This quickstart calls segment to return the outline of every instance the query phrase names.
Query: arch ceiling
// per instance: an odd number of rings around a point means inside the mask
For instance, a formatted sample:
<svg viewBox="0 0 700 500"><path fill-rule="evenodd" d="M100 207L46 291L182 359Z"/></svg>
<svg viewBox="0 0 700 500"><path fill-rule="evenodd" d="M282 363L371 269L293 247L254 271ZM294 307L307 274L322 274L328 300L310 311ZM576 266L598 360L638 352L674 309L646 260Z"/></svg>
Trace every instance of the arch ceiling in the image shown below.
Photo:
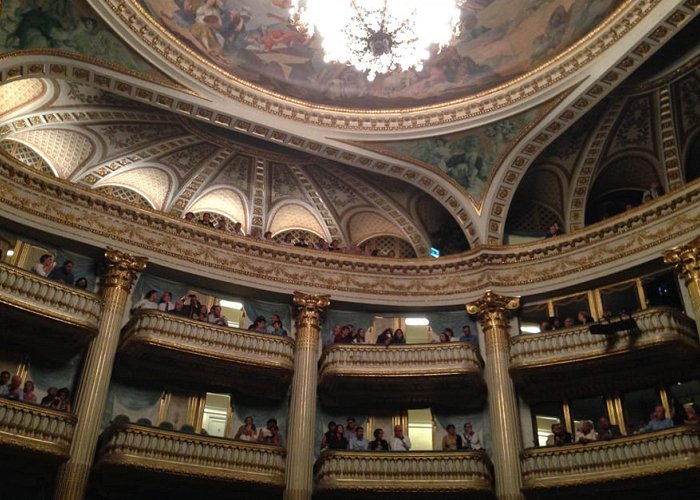
<svg viewBox="0 0 700 500"><path fill-rule="evenodd" d="M235 188L238 204L229 203L229 217L241 221L248 230L267 228L282 205L305 207L328 236L351 244L361 214L381 217L422 256L426 254L437 221L449 220L469 245L501 243L510 204L537 182L522 182L529 172L557 182L556 204L544 203L562 215L570 229L582 226L587 194L601 160L644 147L647 155L658 159L668 189L680 184L684 140L697 128L697 80L674 77L655 86L649 83L658 72L642 65L679 32L697 31L698 0L468 0L461 2L461 36L426 63L424 70L380 76L371 84L353 69L320 62L318 39L302 40L285 19L286 1L252 0L218 2L218 16L239 19L238 34L208 33L225 43L213 51L203 43L208 29L194 26L188 7L202 3L167 0L59 0L40 12L20 0L4 0L0 14L4 28L0 38L0 139L28 146L52 165L60 161L60 176L98 189L115 179L160 209L179 215L202 201L215 188ZM165 173L159 191L127 179L143 168ZM22 20L54 20L55 32L24 33ZM76 147L65 159L56 143L58 135ZM686 36L687 54L698 47L697 36ZM644 74L643 82L625 83L639 68ZM622 99L604 99L622 83Z"/></svg>

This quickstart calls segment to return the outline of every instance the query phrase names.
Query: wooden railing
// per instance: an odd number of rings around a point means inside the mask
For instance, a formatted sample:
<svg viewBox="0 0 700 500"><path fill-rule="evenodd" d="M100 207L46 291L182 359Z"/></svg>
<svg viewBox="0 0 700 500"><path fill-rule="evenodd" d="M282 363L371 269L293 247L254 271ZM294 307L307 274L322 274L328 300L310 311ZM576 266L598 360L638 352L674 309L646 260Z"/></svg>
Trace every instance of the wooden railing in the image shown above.
<svg viewBox="0 0 700 500"><path fill-rule="evenodd" d="M583 445L579 444L556 447L530 449L523 451L521 459L524 489L529 490L535 489L554 488L621 480L685 470L700 470L700 426L683 426L653 433L636 435L605 442L596 442Z"/></svg>
<svg viewBox="0 0 700 500"><path fill-rule="evenodd" d="M73 287L49 280L27 271L0 262L0 302L21 310L26 311L87 329L96 330L101 309L101 300L95 295Z"/></svg>
<svg viewBox="0 0 700 500"><path fill-rule="evenodd" d="M36 405L4 399L0 399L0 445L15 447L25 451L36 452L57 457L64 459L68 457L75 424L77 420L75 415L46 408Z"/></svg>
<svg viewBox="0 0 700 500"><path fill-rule="evenodd" d="M285 482L285 459L286 451L280 447L254 443L246 443L226 439L169 431L130 424L109 427L102 436L103 447L98 452L97 467L110 466L122 466L191 477L246 483L258 484L281 489Z"/></svg>
<svg viewBox="0 0 700 500"><path fill-rule="evenodd" d="M480 451L464 452L372 452L347 451L325 451L315 465L315 478L317 491L377 491L438 493L443 492L461 492L486 493L492 491L492 466L486 454Z"/></svg>

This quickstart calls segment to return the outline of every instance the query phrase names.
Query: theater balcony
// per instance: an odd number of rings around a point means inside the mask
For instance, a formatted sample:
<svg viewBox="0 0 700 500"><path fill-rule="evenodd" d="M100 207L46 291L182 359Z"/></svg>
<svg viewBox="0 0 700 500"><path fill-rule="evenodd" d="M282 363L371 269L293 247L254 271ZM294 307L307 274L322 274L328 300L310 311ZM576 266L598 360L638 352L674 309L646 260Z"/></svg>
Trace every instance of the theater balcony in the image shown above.
<svg viewBox="0 0 700 500"><path fill-rule="evenodd" d="M485 394L485 384L483 378L483 362L477 347L462 342L446 344L422 344L382 346L378 345L333 345L325 347L320 361L319 384L320 399L326 406L348 406L367 407L368 403L374 407L417 407L421 406L444 407L481 407Z"/></svg>
<svg viewBox="0 0 700 500"><path fill-rule="evenodd" d="M659 499L672 483L674 493L697 487L697 476L700 471L700 426L684 426L657 432L632 436L609 441L525 450L521 458L524 489L528 498L559 498L576 496L577 490L590 496L597 492L609 491L622 493L633 490L637 495L641 492L657 492Z"/></svg>
<svg viewBox="0 0 700 500"><path fill-rule="evenodd" d="M323 493L323 498L375 498L389 494L401 495L401 498L408 498L412 495L440 494L442 498L447 497L464 498L466 493L471 498L492 498L493 486L493 475L491 462L483 451L457 452L408 452L404 453L390 452L325 451L315 465L315 480L317 493Z"/></svg>
<svg viewBox="0 0 700 500"><path fill-rule="evenodd" d="M143 311L135 316L123 329L118 359L120 376L146 380L153 383L171 384L178 383L185 387L221 389L234 389L263 398L279 398L286 393L294 369L293 362L294 341L290 338L254 333L245 330L223 327L178 317L158 311Z"/></svg>
<svg viewBox="0 0 700 500"><path fill-rule="evenodd" d="M68 458L76 420L75 415L38 406L4 399L0 399L0 449L4 455L8 450L11 455L17 453L38 455L48 459L63 460Z"/></svg>
<svg viewBox="0 0 700 500"><path fill-rule="evenodd" d="M247 498L277 494L285 487L285 450L280 447L170 431L131 424L123 424L110 427L103 433L94 471L102 480L104 486L124 495L139 495L152 488L153 493L178 494L177 499L190 488L197 492L192 498L201 498L206 494L217 494L228 490L226 497L230 496L230 488L236 487L236 492L247 492L240 498Z"/></svg>
<svg viewBox="0 0 700 500"><path fill-rule="evenodd" d="M658 384L660 378L667 382L698 374L700 355L700 342L693 321L679 311L669 308L650 308L631 315L632 320L613 321L612 326L604 325L608 332L604 334L592 334L596 327L580 326L549 333L520 335L511 339L511 374L525 398L534 401L543 398L561 397L565 399L608 391Z"/></svg>
<svg viewBox="0 0 700 500"><path fill-rule="evenodd" d="M96 332L101 308L101 300L96 295L46 279L27 271L4 263L0 263L0 316L3 324L0 330L5 348L19 346L23 348L29 345L55 357L74 354L90 340Z"/></svg>

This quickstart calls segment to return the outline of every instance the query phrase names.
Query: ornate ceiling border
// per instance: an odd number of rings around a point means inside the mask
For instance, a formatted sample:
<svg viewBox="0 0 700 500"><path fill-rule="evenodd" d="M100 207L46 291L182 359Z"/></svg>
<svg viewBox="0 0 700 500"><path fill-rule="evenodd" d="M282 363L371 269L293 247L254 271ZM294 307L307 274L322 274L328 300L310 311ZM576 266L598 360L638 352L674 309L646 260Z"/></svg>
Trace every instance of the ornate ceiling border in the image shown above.
<svg viewBox="0 0 700 500"><path fill-rule="evenodd" d="M667 248L687 241L700 233L700 180L653 202L600 223L560 237L512 247L484 247L461 254L442 258L401 260L343 255L284 246L230 235L151 210L138 208L106 197L80 186L33 171L0 153L0 215L52 234L57 233L93 246L119 245L132 252L147 256L154 263L178 268L216 281L280 293L302 291L331 293L334 300L411 307L464 304L491 289L499 293L528 295L548 292L591 280L656 259Z"/></svg>
<svg viewBox="0 0 700 500"><path fill-rule="evenodd" d="M657 21L655 29L639 42L626 54L621 55L618 63L597 80L593 82L565 108L556 112L552 119L543 121L537 129L532 132L508 162L509 167L499 169L500 177L495 181L500 183L500 188L491 194L491 199L484 205L486 209L483 213L488 219L486 238L489 245L501 244L504 234L506 217L519 183L528 168L542 151L580 117L610 92L646 60L676 32L685 26L700 10L700 0L686 0L682 5L675 8L671 14Z"/></svg>

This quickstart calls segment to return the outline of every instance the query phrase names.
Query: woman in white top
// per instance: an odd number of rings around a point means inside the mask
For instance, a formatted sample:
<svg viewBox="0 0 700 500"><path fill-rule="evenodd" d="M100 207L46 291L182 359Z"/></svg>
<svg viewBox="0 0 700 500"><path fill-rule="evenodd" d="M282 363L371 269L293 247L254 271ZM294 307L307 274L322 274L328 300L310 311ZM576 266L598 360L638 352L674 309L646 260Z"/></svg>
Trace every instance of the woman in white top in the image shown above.
<svg viewBox="0 0 700 500"><path fill-rule="evenodd" d="M157 290L150 290L145 294L144 298L138 301L132 308L132 312L135 312L139 310L154 309L158 309L157 298Z"/></svg>
<svg viewBox="0 0 700 500"><path fill-rule="evenodd" d="M33 268L33 272L43 277L48 277L53 268L54 261L53 260L53 256L49 254L45 254L40 257L39 261Z"/></svg>

